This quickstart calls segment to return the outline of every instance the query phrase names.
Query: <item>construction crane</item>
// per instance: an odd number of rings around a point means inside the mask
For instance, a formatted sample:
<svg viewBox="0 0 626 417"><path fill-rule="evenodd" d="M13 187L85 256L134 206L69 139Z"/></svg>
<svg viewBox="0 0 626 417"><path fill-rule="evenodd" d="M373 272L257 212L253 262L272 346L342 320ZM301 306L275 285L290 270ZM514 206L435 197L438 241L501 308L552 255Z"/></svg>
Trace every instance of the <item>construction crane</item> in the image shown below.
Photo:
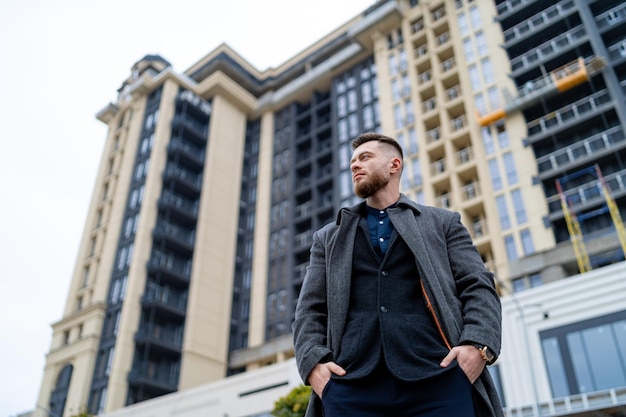
<svg viewBox="0 0 626 417"><path fill-rule="evenodd" d="M589 218L609 212L620 244L623 256L626 257L626 231L618 208L611 194L611 190L606 183L598 164L559 178L555 181L570 238L577 261L580 273L589 272L593 267L586 246L582 229L580 223ZM582 202L594 197L604 197L604 203L600 208L580 214L576 212L575 200ZM594 184L588 183L585 187L578 186L572 191L566 189L568 182L585 175L591 175L597 179Z"/></svg>
<svg viewBox="0 0 626 417"><path fill-rule="evenodd" d="M516 111L526 108L538 102L540 99L549 97L568 90L591 79L591 76L600 71L607 65L602 57L591 57L587 59L580 58L554 70L534 80L530 80L517 90L517 97L514 97L507 101L504 107L495 110L483 115L478 114L477 119L479 124L484 127L493 123Z"/></svg>

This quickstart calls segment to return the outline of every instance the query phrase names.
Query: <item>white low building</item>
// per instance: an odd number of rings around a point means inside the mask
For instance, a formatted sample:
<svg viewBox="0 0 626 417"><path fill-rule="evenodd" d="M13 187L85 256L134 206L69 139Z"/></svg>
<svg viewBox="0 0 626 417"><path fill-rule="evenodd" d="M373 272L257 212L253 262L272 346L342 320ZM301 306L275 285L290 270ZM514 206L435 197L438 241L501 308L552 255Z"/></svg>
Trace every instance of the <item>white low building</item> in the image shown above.
<svg viewBox="0 0 626 417"><path fill-rule="evenodd" d="M562 280L524 291L502 299L503 315L503 348L500 358L491 370L499 385L507 417L556 416L626 416L626 261ZM301 383L294 360L286 361L225 379L218 382L153 399L106 414L106 417L268 417L275 401Z"/></svg>

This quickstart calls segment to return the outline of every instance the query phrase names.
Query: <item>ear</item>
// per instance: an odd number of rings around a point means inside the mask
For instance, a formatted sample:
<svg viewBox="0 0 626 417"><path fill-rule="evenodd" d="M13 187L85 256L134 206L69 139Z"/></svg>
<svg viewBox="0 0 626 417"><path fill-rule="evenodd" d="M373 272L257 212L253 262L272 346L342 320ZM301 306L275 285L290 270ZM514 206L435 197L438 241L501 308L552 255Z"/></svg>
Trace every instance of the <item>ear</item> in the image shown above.
<svg viewBox="0 0 626 417"><path fill-rule="evenodd" d="M396 157L395 157L390 160L390 173L396 173L401 171L402 164L402 160L400 158Z"/></svg>

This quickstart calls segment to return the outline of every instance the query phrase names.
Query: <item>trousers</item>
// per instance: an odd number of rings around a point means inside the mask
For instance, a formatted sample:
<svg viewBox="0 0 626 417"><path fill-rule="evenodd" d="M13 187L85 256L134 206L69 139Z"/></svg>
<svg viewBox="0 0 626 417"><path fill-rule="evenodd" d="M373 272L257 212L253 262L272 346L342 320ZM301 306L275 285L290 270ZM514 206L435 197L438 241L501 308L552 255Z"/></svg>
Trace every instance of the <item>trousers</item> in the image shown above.
<svg viewBox="0 0 626 417"><path fill-rule="evenodd" d="M458 365L436 376L413 382L402 381L393 376L383 362L370 374L364 378L352 380L339 377L333 378L327 384L322 395L322 401L325 417L475 417L472 394L472 385Z"/></svg>

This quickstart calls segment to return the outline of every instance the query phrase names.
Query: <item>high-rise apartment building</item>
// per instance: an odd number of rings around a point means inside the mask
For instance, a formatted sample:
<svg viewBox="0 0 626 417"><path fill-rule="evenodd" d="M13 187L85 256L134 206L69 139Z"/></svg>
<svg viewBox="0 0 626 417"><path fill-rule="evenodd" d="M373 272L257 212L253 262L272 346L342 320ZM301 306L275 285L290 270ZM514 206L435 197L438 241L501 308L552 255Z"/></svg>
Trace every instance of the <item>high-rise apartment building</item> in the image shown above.
<svg viewBox="0 0 626 417"><path fill-rule="evenodd" d="M623 228L615 215L624 206L625 164L626 7L618 1L560 1L382 0L278 67L260 72L227 46L222 44L183 73L176 73L162 56L148 55L136 63L119 90L118 99L96 115L109 129L63 318L55 324L38 402L56 417L69 416L85 408L92 413L107 412L154 397L189 388L292 357L290 328L314 230L334 219L340 207L354 202L349 169L350 141L360 132L376 130L398 138L406 152L403 191L418 202L458 210L487 266L498 274L502 293L562 278L584 266L597 267L623 258ZM601 177L611 186L611 198L604 198L596 184ZM560 196L571 205L560 206Z"/></svg>

